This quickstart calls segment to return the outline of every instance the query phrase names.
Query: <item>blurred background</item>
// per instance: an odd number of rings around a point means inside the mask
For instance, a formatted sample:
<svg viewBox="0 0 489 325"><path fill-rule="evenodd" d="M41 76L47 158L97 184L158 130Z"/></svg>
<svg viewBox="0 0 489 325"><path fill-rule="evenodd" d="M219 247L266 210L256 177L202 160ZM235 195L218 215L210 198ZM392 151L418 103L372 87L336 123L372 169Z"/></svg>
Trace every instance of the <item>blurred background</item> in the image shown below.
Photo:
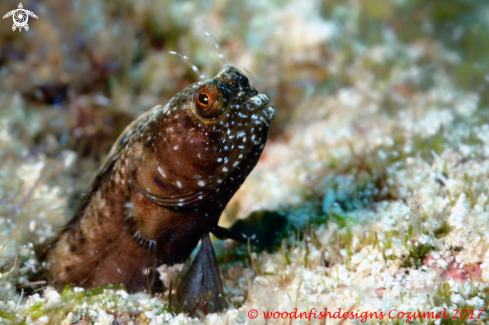
<svg viewBox="0 0 489 325"><path fill-rule="evenodd" d="M401 108L393 100L394 96L412 96L419 87L425 90L434 84L430 70L443 60L447 78L451 78L457 85L480 95L479 107L486 107L489 100L487 88L489 60L489 7L485 1L454 0L449 2L413 0L373 1L369 0L253 1L207 1L131 0L23 1L24 8L36 13L39 19L29 18L29 32L12 32L12 17L0 20L0 87L2 94L1 107L6 107L16 93L26 102L29 111L42 112L43 119L28 129L36 133L34 147L52 156L69 147L82 157L99 159L104 156L118 135L129 122L156 104L164 104L177 92L197 80L197 76L180 58L167 54L171 49L183 53L208 76L215 75L222 67L211 40L203 34L206 30L216 36L230 65L252 71L257 89L269 95L279 112L271 130L272 137L281 137L292 123L305 123L315 116L309 104L317 94L327 95L355 85L359 76L350 74L352 66L360 64L370 71L374 83L385 83L385 98L378 112L389 114ZM392 80L393 70L402 65L403 58L396 55L396 47L382 49L390 43L400 42L412 45L408 56L416 62L421 74L419 82ZM5 13L18 7L18 0L4 0L0 5L0 12ZM441 57L441 49L450 51L451 61ZM368 57L363 54L373 49L378 52Z"/></svg>

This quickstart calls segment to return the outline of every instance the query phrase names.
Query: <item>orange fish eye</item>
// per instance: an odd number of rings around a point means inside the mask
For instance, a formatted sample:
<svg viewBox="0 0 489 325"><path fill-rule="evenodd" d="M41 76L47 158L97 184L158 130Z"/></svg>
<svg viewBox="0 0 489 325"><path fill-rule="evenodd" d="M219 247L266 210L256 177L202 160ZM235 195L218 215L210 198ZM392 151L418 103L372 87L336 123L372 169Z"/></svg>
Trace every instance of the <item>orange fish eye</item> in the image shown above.
<svg viewBox="0 0 489 325"><path fill-rule="evenodd" d="M228 106L230 102L230 92L228 88L223 84L218 81L211 80L205 83L200 89L196 91L193 98L195 111L198 117L205 119L209 119L213 120L220 116Z"/></svg>
<svg viewBox="0 0 489 325"><path fill-rule="evenodd" d="M206 93L205 92L201 92L198 96L197 98L198 104L205 107L209 105L211 101L211 97Z"/></svg>
<svg viewBox="0 0 489 325"><path fill-rule="evenodd" d="M216 94L214 89L204 89L195 95L195 99L197 111L200 116L204 118L215 118L220 114L221 108L220 98L219 94Z"/></svg>

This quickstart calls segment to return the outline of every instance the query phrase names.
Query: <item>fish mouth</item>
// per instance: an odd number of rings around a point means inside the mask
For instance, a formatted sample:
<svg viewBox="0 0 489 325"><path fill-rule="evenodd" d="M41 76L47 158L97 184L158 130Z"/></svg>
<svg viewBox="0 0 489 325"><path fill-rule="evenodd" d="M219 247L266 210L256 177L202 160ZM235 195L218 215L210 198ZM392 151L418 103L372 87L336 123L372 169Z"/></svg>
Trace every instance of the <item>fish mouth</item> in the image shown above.
<svg viewBox="0 0 489 325"><path fill-rule="evenodd" d="M249 99L249 102L254 104L260 107L263 107L268 104L270 100L268 96L265 94L259 94L254 96Z"/></svg>
<svg viewBox="0 0 489 325"><path fill-rule="evenodd" d="M254 114L250 117L253 119L256 119L256 113L262 113L258 115L264 115L258 118L265 122L269 124L273 119L275 117L276 113L274 106L267 106L270 101L270 99L267 95L263 94L259 94L252 97L248 100L249 105L251 105L254 110Z"/></svg>
<svg viewBox="0 0 489 325"><path fill-rule="evenodd" d="M274 106L268 106L270 99L267 95L263 94L259 94L252 97L247 101L247 108L253 112L247 119L242 127L237 130L235 139L233 145L240 141L240 138L245 138L246 134L251 136L251 142L256 145L255 137L259 132L263 128L268 128L276 113ZM255 136L251 135L249 131L255 134Z"/></svg>

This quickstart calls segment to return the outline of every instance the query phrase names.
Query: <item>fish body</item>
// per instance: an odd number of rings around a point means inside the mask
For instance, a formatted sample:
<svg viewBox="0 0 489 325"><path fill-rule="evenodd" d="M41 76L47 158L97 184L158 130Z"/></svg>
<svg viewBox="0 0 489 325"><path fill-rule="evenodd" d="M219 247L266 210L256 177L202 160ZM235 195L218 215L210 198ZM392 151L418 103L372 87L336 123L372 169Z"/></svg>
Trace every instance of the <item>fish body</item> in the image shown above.
<svg viewBox="0 0 489 325"><path fill-rule="evenodd" d="M269 98L251 86L248 79L235 68L227 66L213 78L200 81L179 92L164 106L156 106L127 127L115 144L73 218L45 253L49 276L55 286L61 288L68 284L89 288L109 283L122 283L131 292L161 290L162 286L155 269L161 265L173 265L185 261L203 235L212 231L226 205L257 163L267 140L269 125L275 114L275 108L268 106Z"/></svg>

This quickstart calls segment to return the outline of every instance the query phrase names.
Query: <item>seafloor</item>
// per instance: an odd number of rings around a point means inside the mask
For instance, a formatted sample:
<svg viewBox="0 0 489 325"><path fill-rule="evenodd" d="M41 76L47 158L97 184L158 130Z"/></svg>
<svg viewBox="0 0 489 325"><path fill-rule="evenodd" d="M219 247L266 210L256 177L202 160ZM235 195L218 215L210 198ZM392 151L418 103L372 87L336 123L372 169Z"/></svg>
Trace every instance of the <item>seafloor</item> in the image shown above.
<svg viewBox="0 0 489 325"><path fill-rule="evenodd" d="M474 319L412 319L415 324L458 324L487 322L489 284L489 190L489 6L483 1L453 1L377 0L193 2L151 1L59 1L25 2L24 7L36 13L39 19L29 19L30 31L12 32L10 19L0 23L0 324L167 324L203 323L210 324L265 324L263 312L308 312L312 309L355 312L359 319L271 319L268 324L287 323L356 324L362 322L363 312L388 312L394 309L406 313L403 319L368 319L368 323L405 323L409 312L445 311L466 310ZM256 88L269 95L278 112L262 159L227 208L221 224L235 227L255 232L267 247L250 247L229 242L215 242L226 294L233 308L222 314L203 315L178 313L165 294L157 298L144 294L128 295L124 290L67 288L61 293L34 281L41 268L34 250L63 227L114 141L127 124L153 105L165 103L172 95L198 79L189 67L167 52L174 49L185 54L209 76L222 69L211 41L202 34L208 30L216 36L230 65L253 71ZM0 5L2 13L17 7L17 2L3 1ZM249 318L251 308L259 311L256 319ZM167 279L171 272L162 268L162 277Z"/></svg>

